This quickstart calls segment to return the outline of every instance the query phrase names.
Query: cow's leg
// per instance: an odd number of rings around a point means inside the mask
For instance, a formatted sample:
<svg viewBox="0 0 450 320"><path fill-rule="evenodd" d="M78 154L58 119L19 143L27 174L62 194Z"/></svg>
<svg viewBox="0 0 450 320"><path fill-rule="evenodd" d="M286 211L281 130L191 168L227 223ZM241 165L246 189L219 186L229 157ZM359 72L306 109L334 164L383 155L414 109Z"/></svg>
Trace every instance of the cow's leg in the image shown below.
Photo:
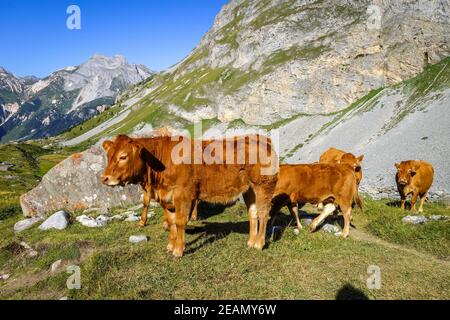
<svg viewBox="0 0 450 320"><path fill-rule="evenodd" d="M402 210L405 210L406 196L404 193L400 192L401 204L401 206L400 206Z"/></svg>
<svg viewBox="0 0 450 320"><path fill-rule="evenodd" d="M169 242L167 246L167 251L172 253L174 250L177 237L177 227L175 221L175 213L167 210L167 220L169 228L170 233L169 236Z"/></svg>
<svg viewBox="0 0 450 320"><path fill-rule="evenodd" d="M270 206L271 202L271 198L272 194L261 188L255 192L256 196L256 203L258 222L258 231L255 242L254 248L261 250L264 248L266 235L267 223L269 219Z"/></svg>
<svg viewBox="0 0 450 320"><path fill-rule="evenodd" d="M417 211L422 212L423 212L423 206L427 196L427 194L425 193L421 195L420 198L420 203L419 210Z"/></svg>
<svg viewBox="0 0 450 320"><path fill-rule="evenodd" d="M417 200L418 194L418 192L416 191L414 191L411 199L411 206L410 210L414 212L416 211L415 205Z"/></svg>
<svg viewBox="0 0 450 320"><path fill-rule="evenodd" d="M249 190L243 193L243 198L247 208L249 221L249 239L247 243L248 247L253 247L255 243L257 230L257 215L256 200L254 191L250 188Z"/></svg>
<svg viewBox="0 0 450 320"><path fill-rule="evenodd" d="M349 233L350 222L351 220L352 210L351 206L352 205L348 206L341 207L343 213L344 221L344 226L341 237L344 239L348 237Z"/></svg>
<svg viewBox="0 0 450 320"><path fill-rule="evenodd" d="M170 212L168 208L164 206L162 206L163 208L163 228L164 230L168 230L170 229L170 225L169 221L170 217Z"/></svg>
<svg viewBox="0 0 450 320"><path fill-rule="evenodd" d="M176 233L176 237L175 246L173 252L172 252L175 257L182 257L185 247L185 228L188 221L189 216L193 202L193 200L185 196L182 191L177 194L174 194L175 216Z"/></svg>
<svg viewBox="0 0 450 320"><path fill-rule="evenodd" d="M288 208L291 214L296 221L298 230L299 229L302 229L302 226L299 217L298 213L299 209L298 203L289 203L288 206Z"/></svg>
<svg viewBox="0 0 450 320"><path fill-rule="evenodd" d="M333 213L336 208L334 204L330 203L329 203L325 205L322 212L319 216L314 219L310 225L310 228L311 232L315 231L316 229L322 222L326 217L332 213Z"/></svg>
<svg viewBox="0 0 450 320"><path fill-rule="evenodd" d="M200 201L196 200L194 203L194 205L190 218L191 221L197 221L198 218L197 213L198 202Z"/></svg>
<svg viewBox="0 0 450 320"><path fill-rule="evenodd" d="M147 186L145 187L144 188L144 193L143 206L143 210L141 214L139 225L140 227L144 227L146 225L147 221L148 213L148 209L151 198L151 187Z"/></svg>

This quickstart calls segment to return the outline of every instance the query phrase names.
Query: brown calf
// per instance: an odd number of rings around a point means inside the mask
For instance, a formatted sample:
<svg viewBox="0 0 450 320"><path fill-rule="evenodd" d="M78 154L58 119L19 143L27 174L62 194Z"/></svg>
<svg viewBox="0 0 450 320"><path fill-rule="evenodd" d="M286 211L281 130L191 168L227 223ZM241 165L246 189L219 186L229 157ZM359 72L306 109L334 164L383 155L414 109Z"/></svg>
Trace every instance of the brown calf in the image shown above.
<svg viewBox="0 0 450 320"><path fill-rule="evenodd" d="M343 164L347 164L353 167L356 175L357 183L359 185L362 179L363 174L362 173L362 169L361 165L364 157L364 155L357 157L350 153L331 147L323 153L320 157L319 163Z"/></svg>
<svg viewBox="0 0 450 320"><path fill-rule="evenodd" d="M397 168L396 179L397 188L400 194L401 200L401 208L405 210L405 205L406 197L410 194L412 194L411 203L411 210L415 212L415 205L418 195L420 199L419 213L423 211L423 205L425 201L427 193L432 184L434 176L434 170L431 164L425 161L419 160L409 160L399 163L395 163L395 167Z"/></svg>
<svg viewBox="0 0 450 320"><path fill-rule="evenodd" d="M142 217L146 217L149 203L152 196L161 203L168 216L170 232L168 250L176 257L182 256L185 248L185 226L197 199L212 203L230 203L242 194L249 210L250 232L248 246L260 249L264 248L266 227L273 193L277 178L277 157L270 140L260 135L245 136L227 140L217 140L207 143L182 137L161 137L133 139L124 135L119 135L112 141L106 141L102 144L108 155L108 164L102 176L102 182L108 186L124 185L129 183L140 184L144 190L144 209ZM262 157L266 154L267 158Z"/></svg>
<svg viewBox="0 0 450 320"><path fill-rule="evenodd" d="M279 175L274 194L271 214L276 214L282 206L287 205L291 213L295 217L298 228L302 228L298 216L298 208L307 203L313 204L324 203L325 207L323 211L311 224L311 230L314 231L321 222L338 207L344 215L344 226L342 236L344 238L348 237L352 210L352 201L359 198L356 180L352 167L344 164L316 164L286 165L280 165Z"/></svg>

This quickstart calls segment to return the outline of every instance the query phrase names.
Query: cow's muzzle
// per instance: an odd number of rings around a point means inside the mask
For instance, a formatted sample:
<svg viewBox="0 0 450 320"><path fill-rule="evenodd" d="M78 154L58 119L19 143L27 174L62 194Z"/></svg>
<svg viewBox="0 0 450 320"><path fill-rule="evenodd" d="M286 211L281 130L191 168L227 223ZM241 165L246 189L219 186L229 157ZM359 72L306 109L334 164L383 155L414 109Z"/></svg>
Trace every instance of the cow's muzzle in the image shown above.
<svg viewBox="0 0 450 320"><path fill-rule="evenodd" d="M101 175L100 179L102 183L109 186L113 186L118 185L118 182L109 175Z"/></svg>

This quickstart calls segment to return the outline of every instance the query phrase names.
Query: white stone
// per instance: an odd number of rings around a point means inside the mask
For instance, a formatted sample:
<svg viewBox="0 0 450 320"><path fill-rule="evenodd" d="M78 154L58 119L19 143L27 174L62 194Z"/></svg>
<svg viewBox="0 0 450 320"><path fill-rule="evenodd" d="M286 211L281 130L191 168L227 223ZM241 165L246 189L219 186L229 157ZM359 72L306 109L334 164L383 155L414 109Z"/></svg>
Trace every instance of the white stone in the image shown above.
<svg viewBox="0 0 450 320"><path fill-rule="evenodd" d="M85 215L81 215L76 218L76 222L77 221L84 226L89 227L103 227L106 225L106 221L98 221L95 219L91 217L89 217Z"/></svg>
<svg viewBox="0 0 450 320"><path fill-rule="evenodd" d="M30 218L19 221L14 225L14 231L16 232L20 232L27 229L31 227L38 222L42 220L42 218L37 216Z"/></svg>
<svg viewBox="0 0 450 320"><path fill-rule="evenodd" d="M53 263L52 262L51 269L51 273L52 273L56 272L59 267L61 266L62 262L61 258L60 260L58 260Z"/></svg>
<svg viewBox="0 0 450 320"><path fill-rule="evenodd" d="M134 243L136 243L148 241L148 237L145 235L133 235L129 237L129 242Z"/></svg>
<svg viewBox="0 0 450 320"><path fill-rule="evenodd" d="M8 280L10 278L10 274L2 274L4 275L0 275L0 279L4 280Z"/></svg>
<svg viewBox="0 0 450 320"><path fill-rule="evenodd" d="M421 215L408 215L403 218L402 219L403 222L413 224L423 224L427 222L428 222L428 220L425 216Z"/></svg>
<svg viewBox="0 0 450 320"><path fill-rule="evenodd" d="M45 220L39 227L40 230L48 230L53 229L62 230L66 228L68 226L69 222L69 214L62 210L55 213Z"/></svg>
<svg viewBox="0 0 450 320"><path fill-rule="evenodd" d="M139 217L132 214L130 214L124 221L130 222L134 222L140 220L140 218Z"/></svg>

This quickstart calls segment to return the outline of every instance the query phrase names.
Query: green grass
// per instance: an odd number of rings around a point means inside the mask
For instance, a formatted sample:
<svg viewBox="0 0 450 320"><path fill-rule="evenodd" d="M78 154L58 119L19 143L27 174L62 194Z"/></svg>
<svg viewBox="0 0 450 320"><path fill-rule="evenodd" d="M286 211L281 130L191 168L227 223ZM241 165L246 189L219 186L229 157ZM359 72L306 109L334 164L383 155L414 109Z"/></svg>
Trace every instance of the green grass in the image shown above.
<svg viewBox="0 0 450 320"><path fill-rule="evenodd" d="M41 178L49 169L62 160L67 157L69 153L65 150L45 149L39 146L37 142L31 143L7 144L0 144L0 162L7 161L15 164L7 171L0 171L0 220L16 214L21 211L18 202L19 196L23 193L31 189L38 184Z"/></svg>
<svg viewBox="0 0 450 320"><path fill-rule="evenodd" d="M367 197L364 201L364 214L356 216L356 221L361 223L367 231L376 236L390 242L416 249L416 250L431 254L442 259L450 259L450 221L431 221L422 225L413 225L402 222L401 219L407 215L412 214L411 212L402 210L398 207L398 201L387 200L375 201ZM424 214L427 218L432 215L439 215L450 216L450 210L447 206L435 203L425 203L424 208Z"/></svg>
<svg viewBox="0 0 450 320"><path fill-rule="evenodd" d="M63 231L40 231L35 227L15 236L11 227L19 217L12 217L0 223L0 231L3 236L0 240L0 272L11 272L15 284L0 283L0 298L7 299L42 298L55 299L66 295L73 299L289 299L334 299L339 295L345 298L358 297L373 299L450 299L450 282L448 261L432 258L437 252L430 252L430 258L418 256L412 252L369 241L351 239L343 240L322 231L311 233L305 229L296 237L289 225L278 240L270 242L269 247L261 252L246 248L248 225L244 205L237 204L224 210L203 208L200 213L203 218L200 222L190 222L187 231L187 254L179 260L166 253L168 233L162 230L161 210L156 208L157 216L143 229L139 229L135 223L114 222L101 229L90 229L74 223ZM42 275L58 259L76 262L81 268L81 290L68 290L65 285L68 275L64 272L53 275L49 273ZM367 225L355 217L367 215L370 221L384 220L387 207L383 202L366 203L366 213L355 212L354 225L360 229ZM38 250L39 254L35 259L9 253L4 247L19 239L25 241ZM382 289L370 290L365 286L368 265L380 266L382 274ZM134 234L145 234L150 238L147 243L134 244L128 243L128 237ZM433 241L432 229L423 229L422 233ZM276 223L284 225L290 220L287 215ZM35 281L21 286L24 277ZM385 225L379 223L378 228L389 230ZM390 223L399 223L391 218ZM86 254L86 248L90 249L90 254Z"/></svg>

